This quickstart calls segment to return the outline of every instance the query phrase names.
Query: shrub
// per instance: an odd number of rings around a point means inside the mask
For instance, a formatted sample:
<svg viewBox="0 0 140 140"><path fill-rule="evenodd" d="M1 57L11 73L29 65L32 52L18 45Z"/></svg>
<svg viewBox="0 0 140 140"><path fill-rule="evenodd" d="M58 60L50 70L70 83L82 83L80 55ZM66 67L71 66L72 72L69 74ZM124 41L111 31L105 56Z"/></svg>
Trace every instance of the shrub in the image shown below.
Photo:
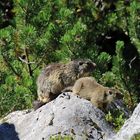
<svg viewBox="0 0 140 140"><path fill-rule="evenodd" d="M8 25L0 27L0 84L1 82L0 91L0 108L1 116L18 109L32 108L31 102L36 98L36 78L39 73L40 69L49 63L62 61L64 62L78 58L88 58L97 63L97 69L93 74L102 84L110 86L116 86L125 94L129 95L124 97L127 103L131 98L131 103L129 106L133 108L140 100L138 94L140 89L139 82L139 77L140 73L139 68L140 63L139 52L140 52L139 45L139 8L140 2L133 0L132 2L128 1L81 1L77 0L67 1L54 0L46 1L40 0L36 1L20 0L13 0L11 4L11 8L9 13L13 13L12 17L8 19ZM127 42L123 37L120 41L116 36L106 36L112 31L122 31L127 38ZM114 39L114 42L118 44L113 48L109 42L106 44L107 48L105 48L105 44L100 45L97 43L100 39L109 41ZM5 10L0 9L0 13L2 13L0 24L1 26L5 21ZM6 8L2 1L1 6ZM127 55L129 51L131 55Z"/></svg>

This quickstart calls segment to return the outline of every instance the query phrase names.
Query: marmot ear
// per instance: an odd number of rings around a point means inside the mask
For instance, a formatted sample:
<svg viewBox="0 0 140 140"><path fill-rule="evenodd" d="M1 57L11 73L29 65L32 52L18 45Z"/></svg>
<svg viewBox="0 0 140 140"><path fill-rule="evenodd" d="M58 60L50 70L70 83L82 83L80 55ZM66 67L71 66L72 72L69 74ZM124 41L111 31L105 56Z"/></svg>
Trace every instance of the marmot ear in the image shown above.
<svg viewBox="0 0 140 140"><path fill-rule="evenodd" d="M96 68L96 63L94 63L92 62L93 67Z"/></svg>
<svg viewBox="0 0 140 140"><path fill-rule="evenodd" d="M108 91L109 95L112 95L114 93L110 90Z"/></svg>
<svg viewBox="0 0 140 140"><path fill-rule="evenodd" d="M110 90L108 90L104 92L104 98L106 98L108 96L113 94L114 93Z"/></svg>

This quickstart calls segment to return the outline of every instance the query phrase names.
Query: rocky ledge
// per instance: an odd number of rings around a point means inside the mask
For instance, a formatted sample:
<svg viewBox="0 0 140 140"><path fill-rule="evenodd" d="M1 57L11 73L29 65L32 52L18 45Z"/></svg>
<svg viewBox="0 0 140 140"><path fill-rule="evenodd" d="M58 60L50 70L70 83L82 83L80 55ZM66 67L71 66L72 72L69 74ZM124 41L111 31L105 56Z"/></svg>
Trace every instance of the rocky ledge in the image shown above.
<svg viewBox="0 0 140 140"><path fill-rule="evenodd" d="M59 95L56 99L48 103L37 110L36 111L32 110L16 111L11 113L0 121L0 140L50 140L51 137L64 136L68 136L76 140L130 140L136 135L140 133L140 105L138 105L131 117L126 121L124 125L119 132L115 134L112 127L108 123L105 119L105 115L102 111L95 107L88 101L77 96L75 96L70 93L64 93Z"/></svg>

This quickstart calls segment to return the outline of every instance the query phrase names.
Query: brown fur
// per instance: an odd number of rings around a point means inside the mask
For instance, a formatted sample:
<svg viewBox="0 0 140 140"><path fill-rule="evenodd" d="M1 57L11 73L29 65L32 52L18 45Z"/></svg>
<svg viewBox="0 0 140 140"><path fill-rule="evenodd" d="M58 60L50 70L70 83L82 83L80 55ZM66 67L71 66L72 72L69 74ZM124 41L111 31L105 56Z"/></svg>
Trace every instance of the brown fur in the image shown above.
<svg viewBox="0 0 140 140"><path fill-rule="evenodd" d="M93 105L94 105L99 108L103 110L106 108L107 104L111 103L116 98L120 98L122 97L120 93L119 91L118 93L118 90L111 88L102 86L101 84L97 83L95 79L92 77L84 77L79 79L75 82L75 83L72 89L72 91L73 93L82 97L86 99L91 101Z"/></svg>
<svg viewBox="0 0 140 140"><path fill-rule="evenodd" d="M60 63L54 63L47 66L41 73L38 77L37 82L37 86L38 100L44 103L46 103L50 101L60 94L63 89L74 84L74 83L78 78L86 76L90 76L91 72L95 69L96 64L92 62L89 60L74 60L76 61L72 61L66 64Z"/></svg>

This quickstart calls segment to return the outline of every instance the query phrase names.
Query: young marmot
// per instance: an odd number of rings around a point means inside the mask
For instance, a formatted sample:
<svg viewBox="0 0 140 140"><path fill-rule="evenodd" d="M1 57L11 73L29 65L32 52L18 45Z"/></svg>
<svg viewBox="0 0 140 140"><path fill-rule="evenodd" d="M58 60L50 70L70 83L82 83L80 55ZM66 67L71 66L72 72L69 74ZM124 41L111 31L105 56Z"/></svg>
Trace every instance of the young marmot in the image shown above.
<svg viewBox="0 0 140 140"><path fill-rule="evenodd" d="M66 64L60 63L54 63L49 65L42 71L37 80L37 87L38 101L35 102L34 106L36 109L38 108L45 103L49 102L50 101L57 97L61 92L63 89L69 86L73 86L76 80L80 78L81 77L90 76L91 74L94 70L96 66L97 65L90 60L75 60ZM37 103L38 105L35 104Z"/></svg>
<svg viewBox="0 0 140 140"><path fill-rule="evenodd" d="M122 97L121 93L117 90L113 88L105 87L98 83L96 81L93 77L84 77L82 78L81 78L77 80L72 88L72 92L77 95L79 95L79 96L84 98L92 102L92 104L101 109L101 110L105 110L107 105L113 101L117 98L117 99L122 98Z"/></svg>

